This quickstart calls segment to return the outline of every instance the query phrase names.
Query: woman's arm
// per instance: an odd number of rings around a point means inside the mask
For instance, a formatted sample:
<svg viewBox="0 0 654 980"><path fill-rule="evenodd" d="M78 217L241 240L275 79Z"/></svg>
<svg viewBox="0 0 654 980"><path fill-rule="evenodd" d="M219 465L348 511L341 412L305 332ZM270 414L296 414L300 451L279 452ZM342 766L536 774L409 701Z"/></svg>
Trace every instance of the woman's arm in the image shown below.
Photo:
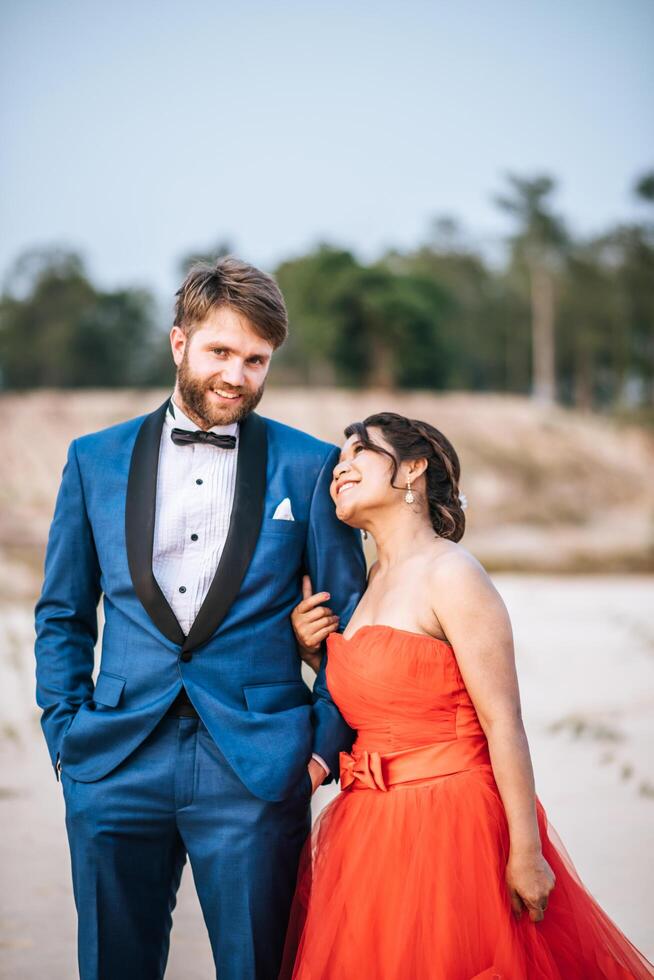
<svg viewBox="0 0 654 980"><path fill-rule="evenodd" d="M487 738L494 775L507 817L510 839L510 853L506 875L513 908L518 915L526 905L533 922L542 919L548 895L554 885L554 875L542 855L536 812L534 778L528 744L522 720L511 625L504 603L481 565L463 549L458 548L434 562L431 585L432 595L437 596L434 612L455 652L460 671Z"/></svg>
<svg viewBox="0 0 654 980"><path fill-rule="evenodd" d="M337 629L339 618L323 603L331 597L326 592L313 594L310 576L304 575L302 583L303 599L292 611L291 618L300 656L318 674L313 689L314 713L318 704L324 703L334 710L323 722L323 738L319 741L314 737L314 751L308 767L314 791L324 780L331 781L338 765L338 752L350 748L354 736L338 712L330 696L326 682L325 664L323 660L322 645L329 634Z"/></svg>
<svg viewBox="0 0 654 980"><path fill-rule="evenodd" d="M322 645L327 636L338 628L339 617L333 614L331 609L323 605L331 596L326 592L313 594L310 576L304 575L302 583L303 599L292 611L291 620L297 643L300 657L306 663L318 674L321 665L323 654Z"/></svg>

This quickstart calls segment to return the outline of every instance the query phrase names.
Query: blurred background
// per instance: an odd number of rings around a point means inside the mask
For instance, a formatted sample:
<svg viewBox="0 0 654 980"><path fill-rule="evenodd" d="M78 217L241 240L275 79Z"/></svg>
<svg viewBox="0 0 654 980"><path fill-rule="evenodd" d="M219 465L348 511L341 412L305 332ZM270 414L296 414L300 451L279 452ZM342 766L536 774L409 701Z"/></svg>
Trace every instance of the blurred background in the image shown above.
<svg viewBox="0 0 654 980"><path fill-rule="evenodd" d="M336 442L346 424L374 411L393 410L428 420L446 432L460 453L469 508L465 543L487 566L513 617L524 710L541 798L591 891L644 953L654 956L649 886L654 868L654 466L654 8L649 0L520 3L366 2L125 2L9 0L0 9L0 412L0 678L0 840L4 885L0 895L0 976L62 980L75 976L74 917L60 789L51 774L34 704L32 608L40 586L44 545L68 443L74 437L156 408L171 389L174 377L168 339L174 293L193 260L234 253L275 274L289 304L291 337L275 358L261 412ZM208 945L188 870L177 909L168 977L196 980L213 976ZM326 788L315 797L316 811L330 798Z"/></svg>

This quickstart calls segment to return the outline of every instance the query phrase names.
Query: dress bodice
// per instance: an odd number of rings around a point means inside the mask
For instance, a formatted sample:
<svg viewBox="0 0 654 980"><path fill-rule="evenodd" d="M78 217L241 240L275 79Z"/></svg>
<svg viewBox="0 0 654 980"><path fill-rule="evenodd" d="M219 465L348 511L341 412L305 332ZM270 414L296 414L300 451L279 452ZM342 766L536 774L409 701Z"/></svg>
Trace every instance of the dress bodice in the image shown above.
<svg viewBox="0 0 654 980"><path fill-rule="evenodd" d="M390 753L432 743L484 735L462 677L452 647L446 641L384 625L362 626L349 640L339 633L331 634L328 640L327 682L333 698L348 724L358 732L356 749Z"/></svg>

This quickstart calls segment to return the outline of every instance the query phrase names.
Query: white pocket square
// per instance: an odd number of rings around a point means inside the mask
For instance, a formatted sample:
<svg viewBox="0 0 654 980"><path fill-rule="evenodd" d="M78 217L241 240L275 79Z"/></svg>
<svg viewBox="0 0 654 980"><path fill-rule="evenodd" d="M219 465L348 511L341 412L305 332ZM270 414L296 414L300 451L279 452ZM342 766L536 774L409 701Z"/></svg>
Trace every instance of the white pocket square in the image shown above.
<svg viewBox="0 0 654 980"><path fill-rule="evenodd" d="M273 519L292 521L296 520L295 519L292 511L290 499L288 497L283 499L277 507L273 515Z"/></svg>

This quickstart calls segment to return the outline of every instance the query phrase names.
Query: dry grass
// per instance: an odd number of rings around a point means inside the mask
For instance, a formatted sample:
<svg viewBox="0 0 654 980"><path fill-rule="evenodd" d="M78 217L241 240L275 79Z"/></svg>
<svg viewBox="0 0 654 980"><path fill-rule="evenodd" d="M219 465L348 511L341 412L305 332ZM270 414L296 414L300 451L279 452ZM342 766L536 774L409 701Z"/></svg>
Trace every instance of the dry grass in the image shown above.
<svg viewBox="0 0 654 980"><path fill-rule="evenodd" d="M462 487L469 499L467 546L492 569L565 571L650 570L654 569L654 441L645 429L615 425L604 418L540 407L523 398L490 395L368 392L293 388L268 390L262 405L262 413L338 443L346 424L376 411L389 410L428 420L443 430L458 448L463 468ZM108 391L42 391L1 397L5 422L0 437L3 477L0 486L0 545L6 573L0 575L0 587L18 595L32 591L40 573L41 557L67 446L74 437L152 410L166 398L166 391Z"/></svg>

